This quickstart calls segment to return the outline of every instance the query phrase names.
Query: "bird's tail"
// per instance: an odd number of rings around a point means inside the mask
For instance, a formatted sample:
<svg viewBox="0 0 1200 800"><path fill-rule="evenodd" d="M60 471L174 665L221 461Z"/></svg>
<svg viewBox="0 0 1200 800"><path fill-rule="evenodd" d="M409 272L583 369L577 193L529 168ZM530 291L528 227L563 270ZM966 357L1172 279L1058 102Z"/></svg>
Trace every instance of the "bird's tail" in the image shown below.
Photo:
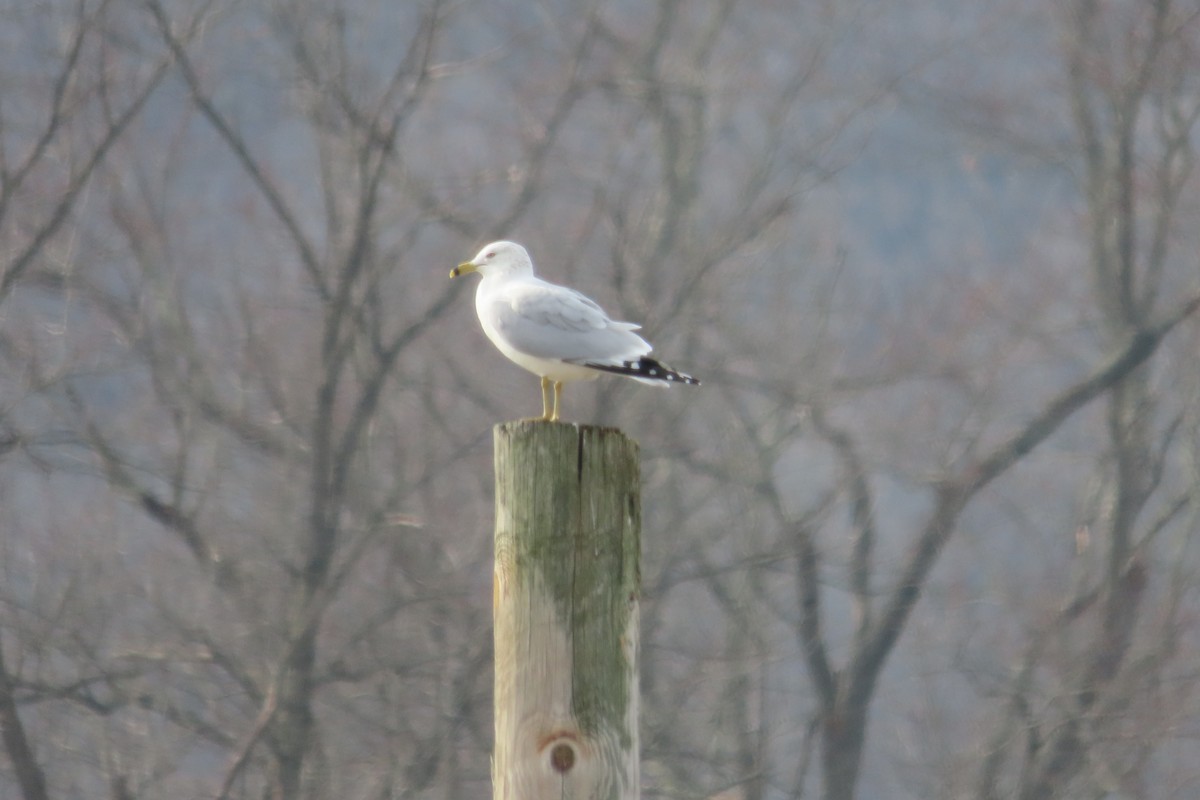
<svg viewBox="0 0 1200 800"><path fill-rule="evenodd" d="M598 370L631 377L642 382L665 386L675 382L690 385L700 385L700 381L692 376L677 371L656 359L646 356L636 359L613 363L604 363L585 361L581 365Z"/></svg>

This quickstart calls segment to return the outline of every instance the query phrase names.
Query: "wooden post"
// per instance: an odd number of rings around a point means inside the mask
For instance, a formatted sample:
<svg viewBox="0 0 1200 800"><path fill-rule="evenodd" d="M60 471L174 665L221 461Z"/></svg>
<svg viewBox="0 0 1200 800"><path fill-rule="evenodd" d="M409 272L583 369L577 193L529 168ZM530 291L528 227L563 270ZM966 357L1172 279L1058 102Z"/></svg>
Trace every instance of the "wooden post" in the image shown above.
<svg viewBox="0 0 1200 800"><path fill-rule="evenodd" d="M495 750L492 768L495 800L544 800L566 798L636 800L639 796L638 703L637 665L640 576L640 517L639 468L636 442L614 429L535 421L500 424L495 430L496 511L494 597L495 675Z"/></svg>

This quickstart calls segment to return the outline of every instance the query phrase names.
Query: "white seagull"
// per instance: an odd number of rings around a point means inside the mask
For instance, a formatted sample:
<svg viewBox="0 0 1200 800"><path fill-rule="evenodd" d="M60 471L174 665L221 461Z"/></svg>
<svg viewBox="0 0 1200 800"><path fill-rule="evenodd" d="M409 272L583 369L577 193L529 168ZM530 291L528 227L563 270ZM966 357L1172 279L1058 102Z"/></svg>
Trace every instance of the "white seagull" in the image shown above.
<svg viewBox="0 0 1200 800"><path fill-rule="evenodd" d="M595 379L601 372L614 373L659 386L681 383L697 385L701 382L650 357L651 345L635 332L640 325L611 319L598 304L575 290L536 278L530 257L524 246L508 241L498 241L485 246L472 260L460 264L450 272L450 278L476 271L483 277L476 291L476 310L485 334L508 359L541 378L544 421L558 421L561 387L566 381Z"/></svg>

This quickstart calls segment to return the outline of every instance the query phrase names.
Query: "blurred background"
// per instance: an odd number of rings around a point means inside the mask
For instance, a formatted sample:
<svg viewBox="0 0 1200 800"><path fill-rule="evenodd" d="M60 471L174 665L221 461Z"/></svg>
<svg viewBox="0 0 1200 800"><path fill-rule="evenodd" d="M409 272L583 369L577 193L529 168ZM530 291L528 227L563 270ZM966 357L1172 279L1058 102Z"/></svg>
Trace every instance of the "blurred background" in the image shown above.
<svg viewBox="0 0 1200 800"><path fill-rule="evenodd" d="M448 281L448 270L494 238L523 242L544 277L580 288L619 318L640 321L661 357L705 384L662 392L615 378L566 388L566 419L618 426L640 441L643 465L642 796L733 800L965 798L1193 798L1200 795L1200 541L1200 325L1186 315L1200 291L1200 182L1192 170L1200 138L1200 6L1193 0L811 0L336 0L2 0L0 43L0 798L477 798L490 796L492 425L539 413L538 381L500 357L478 328L471 280Z"/></svg>

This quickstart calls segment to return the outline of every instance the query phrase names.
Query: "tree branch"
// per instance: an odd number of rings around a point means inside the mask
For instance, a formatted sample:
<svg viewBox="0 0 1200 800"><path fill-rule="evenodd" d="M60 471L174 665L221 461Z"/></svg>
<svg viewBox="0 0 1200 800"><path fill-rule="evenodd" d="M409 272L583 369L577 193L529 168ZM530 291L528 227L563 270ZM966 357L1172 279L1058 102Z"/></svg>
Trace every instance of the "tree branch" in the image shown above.
<svg viewBox="0 0 1200 800"><path fill-rule="evenodd" d="M146 5L154 17L164 40L174 55L189 89L192 99L205 118L225 142L288 232L315 291L327 301L330 293L320 269L320 259L282 195L268 178L246 143L225 118L204 91L197 73L182 42L172 31L170 22L159 0L146 0Z"/></svg>
<svg viewBox="0 0 1200 800"><path fill-rule="evenodd" d="M38 763L26 731L17 709L12 682L5 665L2 647L2 637L0 637L0 734L6 753L15 773L24 800L49 800L44 773Z"/></svg>
<svg viewBox="0 0 1200 800"><path fill-rule="evenodd" d="M957 477L943 482L938 486L934 509L911 551L899 581L861 656L853 665L853 692L869 692L919 598L927 577L941 550L952 534L962 509L975 494L1057 430L1070 415L1113 386L1150 359L1168 333L1200 307L1200 296L1196 296L1156 326L1141 330L1130 336L1122 348L1090 375L1071 386L1049 401L1041 412L977 463L964 469Z"/></svg>
<svg viewBox="0 0 1200 800"><path fill-rule="evenodd" d="M103 161L115 143L141 111L145 104L167 73L171 59L164 59L154 70L150 78L127 107L107 129L80 169L72 178L62 193L46 221L35 231L30 241L13 259L0 276L0 300L6 297L67 219L77 200L97 168Z"/></svg>
<svg viewBox="0 0 1200 800"><path fill-rule="evenodd" d="M800 601L800 613L799 638L811 678L823 710L827 714L835 708L838 694L838 679L831 668L823 637L820 609L819 558L812 531L805 520L795 526L794 537L798 558L797 585Z"/></svg>
<svg viewBox="0 0 1200 800"><path fill-rule="evenodd" d="M872 622L872 597L870 583L873 550L876 536L872 497L865 467L849 433L830 425L819 406L812 406L811 417L817 431L835 450L842 463L843 473L850 497L851 521L854 533L854 545L850 568L849 580L856 611L856 639L860 644L865 641Z"/></svg>

